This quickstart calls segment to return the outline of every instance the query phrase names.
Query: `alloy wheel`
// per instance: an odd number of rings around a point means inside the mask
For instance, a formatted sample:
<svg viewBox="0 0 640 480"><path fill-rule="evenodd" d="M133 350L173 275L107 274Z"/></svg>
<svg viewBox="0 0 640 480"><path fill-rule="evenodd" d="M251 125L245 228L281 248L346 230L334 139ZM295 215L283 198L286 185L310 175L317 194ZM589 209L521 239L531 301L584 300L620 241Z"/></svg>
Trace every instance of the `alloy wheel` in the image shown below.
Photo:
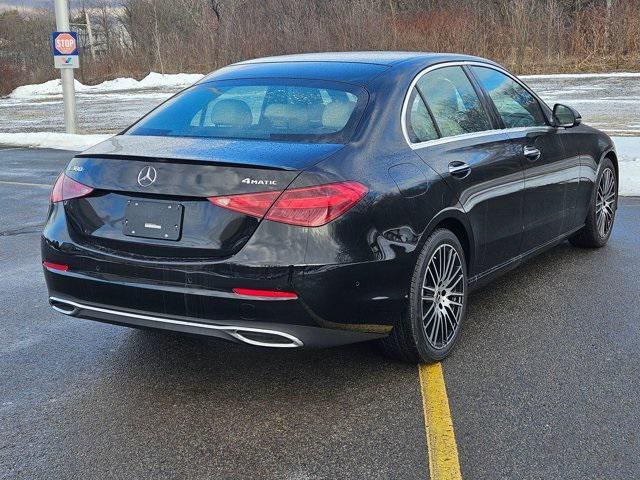
<svg viewBox="0 0 640 480"><path fill-rule="evenodd" d="M429 344L436 349L443 349L452 341L460 324L463 310L464 294L464 272L461 259L454 247L449 244L441 244L434 252L428 264L423 282L421 302L421 311L423 326Z"/></svg>
<svg viewBox="0 0 640 480"><path fill-rule="evenodd" d="M614 173L610 168L606 168L603 172L597 189L596 208L596 224L599 235L603 238L607 236L612 228L616 196L616 185Z"/></svg>

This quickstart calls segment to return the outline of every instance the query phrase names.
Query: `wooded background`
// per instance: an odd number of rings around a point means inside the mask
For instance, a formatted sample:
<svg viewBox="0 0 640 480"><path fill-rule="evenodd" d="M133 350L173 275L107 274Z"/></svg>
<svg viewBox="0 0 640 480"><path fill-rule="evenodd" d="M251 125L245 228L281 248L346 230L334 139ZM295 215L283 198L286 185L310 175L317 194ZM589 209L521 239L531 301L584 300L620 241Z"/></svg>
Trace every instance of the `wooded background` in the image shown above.
<svg viewBox="0 0 640 480"><path fill-rule="evenodd" d="M141 78L149 72L207 72L236 61L260 56L300 52L366 50L406 50L468 53L494 59L517 73L628 71L640 71L640 0L238 0L77 0L71 2L73 30L79 31L81 42L81 68L76 77L84 83L91 84L122 76ZM54 68L49 37L55 26L53 11L44 9L7 9L0 12L0 94L7 93L19 85L44 81L59 76Z"/></svg>

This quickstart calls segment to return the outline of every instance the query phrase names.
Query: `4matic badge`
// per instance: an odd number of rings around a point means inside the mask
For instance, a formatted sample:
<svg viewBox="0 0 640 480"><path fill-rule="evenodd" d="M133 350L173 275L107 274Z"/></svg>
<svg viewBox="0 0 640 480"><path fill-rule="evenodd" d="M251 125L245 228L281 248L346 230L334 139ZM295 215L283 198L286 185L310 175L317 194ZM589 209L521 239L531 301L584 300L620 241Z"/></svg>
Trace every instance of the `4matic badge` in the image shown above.
<svg viewBox="0 0 640 480"><path fill-rule="evenodd" d="M252 179L248 177L242 180L241 183L253 185L270 185L274 186L277 185L277 181L275 180Z"/></svg>

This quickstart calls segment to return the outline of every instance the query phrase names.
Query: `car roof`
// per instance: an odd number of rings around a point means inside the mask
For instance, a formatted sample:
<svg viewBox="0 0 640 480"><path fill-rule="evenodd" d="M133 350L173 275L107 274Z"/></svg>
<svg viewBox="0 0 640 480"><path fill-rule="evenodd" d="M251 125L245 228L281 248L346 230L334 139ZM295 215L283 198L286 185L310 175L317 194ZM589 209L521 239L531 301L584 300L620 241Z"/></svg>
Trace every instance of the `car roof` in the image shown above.
<svg viewBox="0 0 640 480"><path fill-rule="evenodd" d="M333 52L286 55L259 58L236 63L211 73L202 79L201 83L218 80L224 80L254 78L295 78L340 81L362 85L366 85L370 80L391 69L419 70L433 64L451 61L476 61L493 64L493 62L483 58L466 55L446 53L416 52L362 51L364 52Z"/></svg>
<svg viewBox="0 0 640 480"><path fill-rule="evenodd" d="M473 57L466 55L447 53L423 52L393 51L357 51L353 52L332 52L310 53L286 55L266 57L239 62L233 65L253 64L257 63L302 62L355 63L365 63L390 66L403 62L414 60L420 60L433 63L444 61L470 58L479 59L479 57Z"/></svg>

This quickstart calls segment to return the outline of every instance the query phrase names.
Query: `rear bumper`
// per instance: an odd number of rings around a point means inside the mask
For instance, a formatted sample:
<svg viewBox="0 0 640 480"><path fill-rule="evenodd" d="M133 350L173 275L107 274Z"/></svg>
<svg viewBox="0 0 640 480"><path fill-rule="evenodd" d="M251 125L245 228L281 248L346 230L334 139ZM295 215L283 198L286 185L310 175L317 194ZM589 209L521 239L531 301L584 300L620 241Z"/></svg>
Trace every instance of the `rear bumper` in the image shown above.
<svg viewBox="0 0 640 480"><path fill-rule="evenodd" d="M90 305L66 298L52 297L48 298L53 309L69 316L136 328L167 330L215 337L256 346L277 348L326 347L375 339L383 335L376 334L325 329L314 327L284 324L269 324L267 328L262 323L246 321L219 321L215 323L204 323L188 317L170 317L136 311L117 310L106 306Z"/></svg>
<svg viewBox="0 0 640 480"><path fill-rule="evenodd" d="M268 222L260 228L281 230L257 235L234 256L225 258L190 259L143 256L119 251L78 240L73 222L67 218L61 204L54 204L41 241L42 260L69 267L66 271L49 268L43 269L49 294L58 311L77 317L136 327L166 329L208 335L247 343L246 338L260 342L261 331L243 335L241 331L244 327L276 332L266 343L290 343L294 346L329 346L380 338L389 333L397 317L406 306L406 281L408 255L381 260L336 262L332 254L307 265L303 258L306 235L302 229L289 229L287 225ZM250 297L233 293L238 289L296 292L297 298ZM322 249L326 253L338 247L330 242Z"/></svg>
<svg viewBox="0 0 640 480"><path fill-rule="evenodd" d="M56 311L70 316L137 328L151 328L217 337L232 341L260 346L286 348L307 347L327 347L376 339L385 336L389 329L379 326L333 324L314 317L313 312L299 299L248 299L230 292L163 284L151 284L131 281L108 279L101 275L95 276L82 272L50 270L43 268L49 292L49 302Z"/></svg>

